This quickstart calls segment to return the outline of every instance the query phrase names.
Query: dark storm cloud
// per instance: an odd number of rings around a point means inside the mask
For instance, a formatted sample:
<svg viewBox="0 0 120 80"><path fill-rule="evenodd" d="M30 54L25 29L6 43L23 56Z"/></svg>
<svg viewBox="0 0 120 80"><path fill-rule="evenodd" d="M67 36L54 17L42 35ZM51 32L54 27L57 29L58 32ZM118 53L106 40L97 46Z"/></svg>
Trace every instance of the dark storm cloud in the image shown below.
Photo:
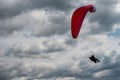
<svg viewBox="0 0 120 80"><path fill-rule="evenodd" d="M22 12L31 10L36 9L54 9L60 11L58 10L62 11L66 11L65 12L71 9L72 5L71 6L70 1L66 0L58 0L60 1L52 0L33 0L35 1L31 0L22 0L18 1L14 0L9 0L11 1L3 0L5 1L0 1L0 19L6 18L9 17L15 16L22 13Z"/></svg>
<svg viewBox="0 0 120 80"><path fill-rule="evenodd" d="M91 16L90 21L91 24L93 21L93 25L89 27L91 27L91 32L89 33L94 34L95 34L98 33L96 34L107 32L112 31L114 27L113 28L114 25L119 23L120 21L120 14L115 11L116 10L115 6L116 8L116 4L118 4L118 1L115 1L111 0L107 1L101 0L103 1L100 0L96 1L97 2L96 5L97 8L95 13Z"/></svg>

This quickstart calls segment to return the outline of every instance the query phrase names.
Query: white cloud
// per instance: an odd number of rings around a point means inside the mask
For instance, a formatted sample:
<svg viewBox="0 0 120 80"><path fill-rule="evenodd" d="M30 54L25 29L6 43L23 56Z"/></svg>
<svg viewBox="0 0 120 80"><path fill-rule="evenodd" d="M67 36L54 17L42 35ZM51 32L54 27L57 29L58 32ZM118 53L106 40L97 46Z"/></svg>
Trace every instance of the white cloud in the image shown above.
<svg viewBox="0 0 120 80"><path fill-rule="evenodd" d="M116 6L116 12L120 13L120 4L119 2Z"/></svg>
<svg viewBox="0 0 120 80"><path fill-rule="evenodd" d="M77 80L74 78L70 77L67 77L63 78L58 78L55 80Z"/></svg>
<svg viewBox="0 0 120 80"><path fill-rule="evenodd" d="M53 79L55 78L59 80L59 79L63 79L68 80L66 79L76 80L83 79L81 80L90 79L94 80L94 78L101 78L105 77L106 80L107 78L107 76L114 74L111 72L115 72L119 62L119 53L116 51L120 49L119 48L118 40L112 39L107 36L103 35L96 35L94 36L90 36L86 39L87 38L80 38L79 42L76 46L70 47L65 51L61 52L55 52L47 54L46 53L41 55L39 54L33 54L36 55L35 57L31 56L31 58L29 52L23 57L21 57L11 56L11 58L9 58L10 56L5 56L0 60L2 63L0 64L1 68L2 71L4 72L0 74L3 75L8 76L8 78L15 79L27 79L25 80L32 79ZM44 43L44 40L48 41L47 39L44 39L40 38L40 43L38 43L37 39L27 40L23 40L25 44L25 45L23 46L21 46L23 42L21 40L21 43L12 47L16 50L21 49L21 51L25 49L29 49L28 51L30 51L35 48L35 44L37 47L37 44L43 45L42 43L42 39ZM64 39L59 39L57 40L56 38L52 39L49 38L49 41L46 45L45 47L47 47L52 45L55 43L54 47L55 46L60 45L64 45ZM90 47L95 47L95 52L94 50L95 55L101 62L97 64L92 63L88 58L90 55L91 50ZM109 47L109 46L113 46L113 49ZM6 71L9 71L10 73L9 75ZM26 44L28 44L28 46L27 48L24 48L27 46ZM114 76L111 76L111 78L114 78ZM12 53L14 52L10 53L8 54L14 54ZM117 78L120 76L116 76ZM6 45L8 44L3 43ZM22 54L22 51L21 53L18 54ZM31 45L32 48L30 48ZM7 67L2 67L5 66ZM20 75L22 76L17 76ZM29 78L28 76L29 74Z"/></svg>
<svg viewBox="0 0 120 80"><path fill-rule="evenodd" d="M82 5L81 3L88 4L88 0L78 1L72 1L62 0L58 1L54 0L51 1L47 0L42 1L34 0L35 1L26 0L24 5L21 4L23 0L19 1L11 0L8 2L5 0L2 3L5 5L0 5L3 8L0 8L0 65L0 79L7 80L7 79L12 80L55 80L53 79L60 80L88 80L86 79L93 80L100 80L119 79L119 75L120 71L119 70L120 63L119 65L120 59L120 38L114 38L106 34L106 33L114 31L116 27L119 28L119 15L117 12L113 13L110 6L114 7L114 11L118 9L118 2L109 0L109 2L101 0L94 1L96 2L97 9L96 13L87 15L82 26L81 32L76 40L72 39L70 31L70 23L73 7L75 9ZM96 64L92 62L88 58L91 54L95 54L95 55L101 62ZM10 8L6 9L7 3ZM6 11L1 12L2 9ZM14 13L9 13L12 11Z"/></svg>
<svg viewBox="0 0 120 80"><path fill-rule="evenodd" d="M111 72L111 70L102 70L104 71L96 72L94 75L94 77L99 78L103 77L110 76Z"/></svg>

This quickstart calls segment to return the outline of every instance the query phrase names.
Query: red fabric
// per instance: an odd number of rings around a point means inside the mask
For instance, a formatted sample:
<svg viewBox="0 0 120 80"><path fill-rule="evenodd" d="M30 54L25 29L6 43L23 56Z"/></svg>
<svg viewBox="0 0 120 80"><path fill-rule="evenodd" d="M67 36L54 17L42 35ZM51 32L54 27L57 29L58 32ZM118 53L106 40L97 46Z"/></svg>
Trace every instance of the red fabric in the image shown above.
<svg viewBox="0 0 120 80"><path fill-rule="evenodd" d="M78 35L82 25L84 19L88 11L93 12L94 12L94 7L91 5L86 5L88 6L84 6L79 8L75 10L72 16L71 23L71 30L72 36L74 39L77 38Z"/></svg>

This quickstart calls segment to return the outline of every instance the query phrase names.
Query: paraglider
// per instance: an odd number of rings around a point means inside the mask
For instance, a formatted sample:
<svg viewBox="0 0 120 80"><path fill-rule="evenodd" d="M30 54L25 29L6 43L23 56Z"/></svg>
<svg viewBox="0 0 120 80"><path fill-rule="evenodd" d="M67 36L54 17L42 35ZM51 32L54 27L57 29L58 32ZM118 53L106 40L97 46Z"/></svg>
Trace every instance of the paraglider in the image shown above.
<svg viewBox="0 0 120 80"><path fill-rule="evenodd" d="M82 25L84 19L88 11L91 12L91 13L96 11L95 7L92 5L88 5L80 7L79 8L75 10L72 16L71 23L71 31L73 39L76 39L77 38Z"/></svg>
<svg viewBox="0 0 120 80"><path fill-rule="evenodd" d="M96 9L93 5L86 5L81 7L80 7L76 9L73 13L71 20L71 32L73 39L76 39L77 38L81 28L83 22L85 17L88 12L93 13L97 10ZM88 58L95 63L100 62L94 55L92 55Z"/></svg>
<svg viewBox="0 0 120 80"><path fill-rule="evenodd" d="M97 58L96 59L94 55L90 55L92 56L88 58L95 63L100 62Z"/></svg>

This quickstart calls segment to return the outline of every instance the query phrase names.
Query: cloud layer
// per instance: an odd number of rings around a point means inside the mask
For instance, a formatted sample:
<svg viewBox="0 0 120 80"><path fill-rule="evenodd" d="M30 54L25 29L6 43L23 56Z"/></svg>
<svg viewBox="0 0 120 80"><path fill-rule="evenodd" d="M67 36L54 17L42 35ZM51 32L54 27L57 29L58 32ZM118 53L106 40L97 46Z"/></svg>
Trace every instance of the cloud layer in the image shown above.
<svg viewBox="0 0 120 80"><path fill-rule="evenodd" d="M119 68L120 64L119 65L120 59L120 42L119 37L116 38L112 35L107 34L112 33L119 29L119 21L120 23L119 15L120 17L119 11L119 7L120 1L116 0L116 1L111 0L107 1L101 0L94 1L84 0L77 1L61 0L58 1L54 0L33 0L35 1L29 0L1 0L0 3L0 80L114 80L120 80L119 74L120 74ZM70 29L71 17L74 10L79 7L86 4L91 4L96 4L97 11L93 14L87 14L82 27L80 34L77 40L73 40L71 36ZM95 64L88 59L91 54L95 54L96 58L100 59L100 63Z"/></svg>

